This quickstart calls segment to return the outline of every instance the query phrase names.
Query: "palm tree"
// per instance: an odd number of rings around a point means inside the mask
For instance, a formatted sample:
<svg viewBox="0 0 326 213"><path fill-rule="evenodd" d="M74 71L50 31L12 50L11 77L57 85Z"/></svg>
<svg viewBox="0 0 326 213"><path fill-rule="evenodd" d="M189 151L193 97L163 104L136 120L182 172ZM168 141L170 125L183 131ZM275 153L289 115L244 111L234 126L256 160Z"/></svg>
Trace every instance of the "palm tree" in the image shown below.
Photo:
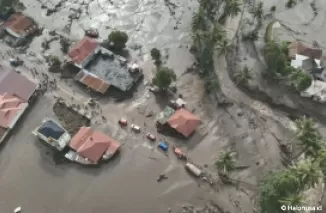
<svg viewBox="0 0 326 213"><path fill-rule="evenodd" d="M310 134L314 134L319 131L318 130L317 123L311 118L309 118L305 116L304 116L301 118L296 120L295 123L296 128L295 133L296 137L304 136L305 135Z"/></svg>
<svg viewBox="0 0 326 213"><path fill-rule="evenodd" d="M302 194L292 194L281 200L279 200L280 204L287 206L300 206L304 204L304 200ZM295 211L294 209L293 213ZM290 212L292 212L291 210Z"/></svg>
<svg viewBox="0 0 326 213"><path fill-rule="evenodd" d="M227 15L233 17L237 16L240 11L241 13L241 4L239 0L230 0L226 1L225 11Z"/></svg>
<svg viewBox="0 0 326 213"><path fill-rule="evenodd" d="M218 171L218 173L225 175L229 174L227 173L234 171L236 167L235 165L236 163L234 158L235 152L229 151L225 151L227 152L221 152L221 154L217 159L215 163L215 165Z"/></svg>
<svg viewBox="0 0 326 213"><path fill-rule="evenodd" d="M218 42L217 47L216 49L219 50L219 54L222 55L220 54L225 54L227 52L231 49L231 45L230 45L228 40L224 39L222 41Z"/></svg>
<svg viewBox="0 0 326 213"><path fill-rule="evenodd" d="M257 7L254 8L251 12L254 18L254 19L258 19L256 20L261 21L263 14L263 2L259 2L257 6Z"/></svg>
<svg viewBox="0 0 326 213"><path fill-rule="evenodd" d="M295 158L299 156L303 153L307 156L316 157L321 149L322 149L324 145L322 137L317 127L316 122L312 119L305 116L303 118L296 120L296 125L295 136L294 138L298 139L299 143L299 144L302 148L302 150Z"/></svg>
<svg viewBox="0 0 326 213"><path fill-rule="evenodd" d="M219 23L224 23L228 15L229 16L234 17L238 15L241 11L241 4L239 0L223 0L224 3L225 1L225 6L224 11L220 18L218 20Z"/></svg>
<svg viewBox="0 0 326 213"><path fill-rule="evenodd" d="M214 76L212 73L211 75L207 75L209 76L205 78L207 78L206 81L205 87L208 92L213 92L220 88L220 86L217 76Z"/></svg>
<svg viewBox="0 0 326 213"><path fill-rule="evenodd" d="M239 72L238 72L235 74L236 84L247 82L248 80L252 79L252 69L250 69L246 66Z"/></svg>
<svg viewBox="0 0 326 213"><path fill-rule="evenodd" d="M218 42L226 39L226 30L219 24L214 24L213 28L210 35L211 39L211 40L214 44L218 43Z"/></svg>
<svg viewBox="0 0 326 213"><path fill-rule="evenodd" d="M301 185L302 189L313 187L318 183L319 183L321 176L322 178L322 173L318 162L314 161L311 159L305 159L307 160L300 161L297 165L293 166L290 168L291 172L293 172L298 179Z"/></svg>
<svg viewBox="0 0 326 213"><path fill-rule="evenodd" d="M207 29L207 25L206 21L205 12L203 8L201 6L196 14L195 12L192 18L192 23L191 28L192 26L192 31L193 33L197 31L197 30L201 30L205 31Z"/></svg>

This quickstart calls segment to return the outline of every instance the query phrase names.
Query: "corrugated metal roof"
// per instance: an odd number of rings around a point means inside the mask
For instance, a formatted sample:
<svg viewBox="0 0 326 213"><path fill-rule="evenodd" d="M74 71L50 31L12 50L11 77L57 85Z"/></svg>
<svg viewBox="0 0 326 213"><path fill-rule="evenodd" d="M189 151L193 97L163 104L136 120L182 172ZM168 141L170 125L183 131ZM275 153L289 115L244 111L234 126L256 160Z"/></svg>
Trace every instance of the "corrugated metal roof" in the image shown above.
<svg viewBox="0 0 326 213"><path fill-rule="evenodd" d="M6 92L11 95L13 95L21 99L26 102L27 102L32 95L36 89L37 85L33 82L28 79L24 76L18 73L7 67L3 66L0 65L0 93L6 93Z"/></svg>
<svg viewBox="0 0 326 213"><path fill-rule="evenodd" d="M78 81L94 90L103 94L107 91L110 85L103 80L94 75L87 72L87 71L82 70L76 75L75 79Z"/></svg>
<svg viewBox="0 0 326 213"><path fill-rule="evenodd" d="M19 112L24 109L27 103L24 102L18 98L8 94L9 93L5 93L1 95L0 96L0 126L4 128L8 128L11 127L11 123L12 123L17 119L15 118L21 114Z"/></svg>
<svg viewBox="0 0 326 213"><path fill-rule="evenodd" d="M74 135L69 144L69 146L82 156L90 160L94 163L97 163L101 158L105 152L106 153L109 150L110 153L115 152L119 149L120 145L118 142L101 132L92 130L90 127L81 127L79 131Z"/></svg>
<svg viewBox="0 0 326 213"><path fill-rule="evenodd" d="M200 124L200 118L193 114L187 110L183 108L182 108L178 110L168 119L168 124L178 132L186 137L190 136Z"/></svg>
<svg viewBox="0 0 326 213"><path fill-rule="evenodd" d="M81 40L70 50L68 54L75 63L80 64L91 55L94 51L99 45L97 41L86 36Z"/></svg>

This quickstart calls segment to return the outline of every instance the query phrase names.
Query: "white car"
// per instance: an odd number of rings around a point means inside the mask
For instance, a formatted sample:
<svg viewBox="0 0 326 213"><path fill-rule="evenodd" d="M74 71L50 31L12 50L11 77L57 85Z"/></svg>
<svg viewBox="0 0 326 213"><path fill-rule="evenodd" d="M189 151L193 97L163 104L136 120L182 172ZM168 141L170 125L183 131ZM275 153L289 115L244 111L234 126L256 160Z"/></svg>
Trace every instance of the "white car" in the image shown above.
<svg viewBox="0 0 326 213"><path fill-rule="evenodd" d="M134 124L131 124L131 129L136 132L139 133L140 131L140 127Z"/></svg>

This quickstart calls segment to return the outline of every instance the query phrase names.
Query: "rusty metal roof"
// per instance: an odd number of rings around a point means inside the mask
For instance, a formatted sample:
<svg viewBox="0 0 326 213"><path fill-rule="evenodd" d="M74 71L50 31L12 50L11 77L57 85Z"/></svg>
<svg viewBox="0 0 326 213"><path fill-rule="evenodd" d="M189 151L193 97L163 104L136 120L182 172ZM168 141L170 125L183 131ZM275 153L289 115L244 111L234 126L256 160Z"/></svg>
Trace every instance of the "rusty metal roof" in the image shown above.
<svg viewBox="0 0 326 213"><path fill-rule="evenodd" d="M80 64L93 53L93 52L99 45L97 41L86 36L81 40L69 51L68 56L71 57L72 61L73 61L78 64Z"/></svg>
<svg viewBox="0 0 326 213"><path fill-rule="evenodd" d="M103 94L107 91L110 85L103 80L87 72L87 71L82 70L76 75L75 80L76 80L87 86L92 89Z"/></svg>

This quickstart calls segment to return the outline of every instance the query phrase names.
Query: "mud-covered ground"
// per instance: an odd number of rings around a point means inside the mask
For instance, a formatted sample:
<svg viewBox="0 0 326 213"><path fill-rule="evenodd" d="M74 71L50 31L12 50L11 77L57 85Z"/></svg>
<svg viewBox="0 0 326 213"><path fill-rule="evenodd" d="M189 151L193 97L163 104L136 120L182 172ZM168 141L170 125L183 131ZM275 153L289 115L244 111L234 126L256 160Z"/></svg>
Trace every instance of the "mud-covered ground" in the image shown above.
<svg viewBox="0 0 326 213"><path fill-rule="evenodd" d="M210 101L204 88L204 82L195 74L182 74L193 62L187 48L190 44L189 29L191 13L197 9L197 2L193 1L115 1L71 1L63 1L57 12L47 16L45 11L58 3L53 1L43 1L23 0L27 14L31 16L45 28L44 34L34 39L26 53L18 53L11 51L11 55L19 55L25 62L24 67L19 68L24 75L39 82L47 75L50 80L57 79L57 89L49 90L41 100L25 117L2 148L0 156L0 205L5 213L20 205L25 212L44 213L75 213L104 212L109 210L115 213L135 212L133 213L193 212L193 209L203 212L225 213L254 212L258 181L265 172L283 167L279 144L292 138L291 122L283 112L272 109L267 105L249 97L235 86L229 77L225 60L222 56L216 62L216 70L220 78L222 90L235 103L227 108L218 108ZM130 52L137 57L145 72L145 78L136 91L133 98L117 103L113 102L110 97L99 97L90 93L70 79L65 80L59 79L59 74L48 73L47 66L42 57L41 46L42 40L50 38L46 31L55 30L77 40L82 37L84 28L95 27L100 31L101 39L105 38L112 28L126 30L131 38L127 46L135 49L135 44L140 44L143 48ZM69 164L54 165L46 148L37 143L30 132L44 117L53 116L52 105L58 96L73 104L82 104L92 97L101 105L92 117L91 125L114 137L123 144L121 152L117 159L99 168L91 169ZM174 68L178 76L177 83L178 93L183 95L189 106L202 120L202 124L194 136L187 141L183 141L156 133L153 117L164 107L167 101L156 97L148 91L144 83L152 78L152 63L149 59L148 52L152 47L159 47L168 57L166 61L168 66ZM155 133L158 138L180 146L186 151L190 159L203 168L214 182L213 186L203 181L192 178L184 170L183 163L178 161L171 152L167 156L156 150L155 145L148 142L145 136L146 132ZM214 166L214 161L222 150L233 149L237 154L237 165L241 168L230 175L240 184L234 185L224 185L219 183ZM122 129L116 124L120 117L125 117L142 128L142 133L136 135L129 129ZM238 27L240 17L228 21L229 38L233 38ZM46 52L63 57L58 43L54 42ZM6 64L9 57L8 47L1 43L2 58ZM155 181L160 173L165 173L169 178L161 183ZM69 15L81 17L72 20L71 29L69 25ZM154 116L146 117L151 110ZM209 207L203 207L207 202L211 203ZM189 202L195 207L188 207Z"/></svg>

